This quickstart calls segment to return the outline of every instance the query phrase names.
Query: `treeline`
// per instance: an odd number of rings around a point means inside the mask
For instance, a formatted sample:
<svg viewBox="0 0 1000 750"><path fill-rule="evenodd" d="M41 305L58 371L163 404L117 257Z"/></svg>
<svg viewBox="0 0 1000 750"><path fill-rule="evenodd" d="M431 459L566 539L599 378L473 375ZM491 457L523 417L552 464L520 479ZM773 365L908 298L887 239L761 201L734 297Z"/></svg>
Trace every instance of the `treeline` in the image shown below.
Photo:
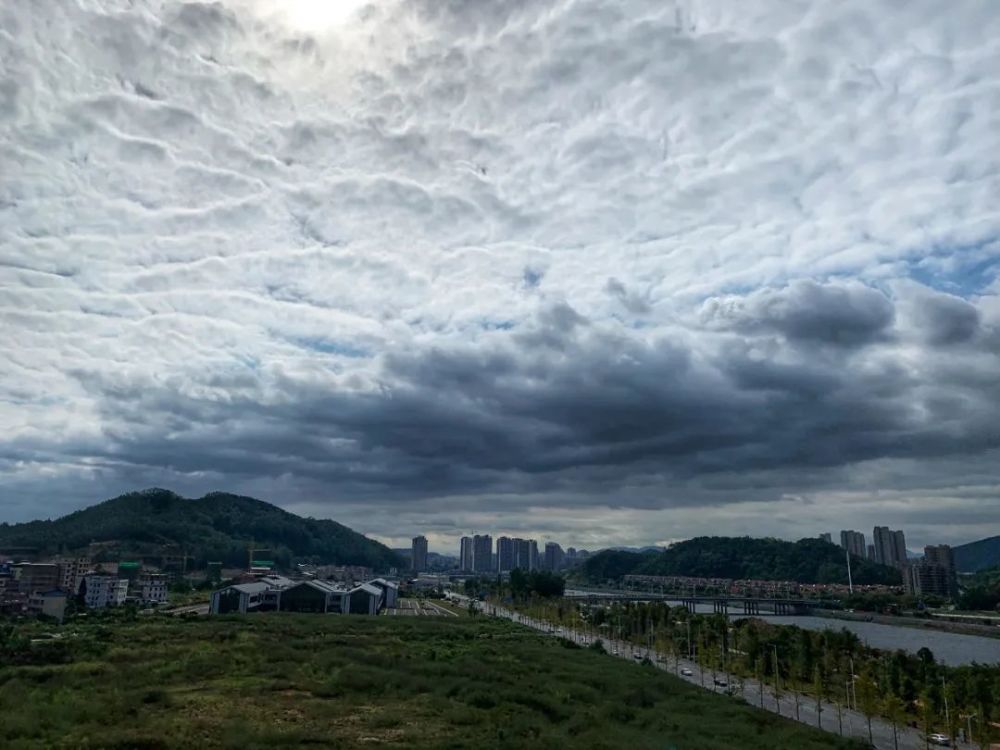
<svg viewBox="0 0 1000 750"><path fill-rule="evenodd" d="M660 552L634 553L610 550L603 551L585 561L579 570L579 575L589 582L595 583L618 579L628 574L795 581L801 583L849 583L844 549L817 538L790 542L771 538L731 537L700 537L677 543ZM901 576L898 570L853 556L852 573L854 583L901 585Z"/></svg>
<svg viewBox="0 0 1000 750"><path fill-rule="evenodd" d="M959 608L964 610L993 611L1000 609L1000 567L994 567L980 572L962 581L963 590L958 603Z"/></svg>
<svg viewBox="0 0 1000 750"><path fill-rule="evenodd" d="M187 499L166 490L155 489L123 495L57 519L19 524L0 524L0 547L34 547L47 554L84 551L94 542L100 543L108 557L157 555L165 551L191 556L190 566L201 567L209 561L222 561L226 566L243 567L247 565L250 543L262 551L261 555L285 568L295 561L361 565L381 569L402 565L403 561L387 547L334 521L303 518L256 499L222 493L212 493L196 500Z"/></svg>
<svg viewBox="0 0 1000 750"><path fill-rule="evenodd" d="M587 631L596 636L629 641L680 658L692 658L705 668L740 678L757 678L784 692L833 702L839 711L850 705L870 717L881 715L898 725L911 724L930 732L942 731L955 737L966 716L973 716L973 736L984 745L997 734L989 725L1000 720L1000 665L973 664L954 668L939 663L927 647L913 654L900 650L892 652L867 647L851 631L814 631L751 619L728 620L725 616L692 614L682 607L671 607L663 603L619 603L591 608L562 600L538 601L519 609L534 617Z"/></svg>
<svg viewBox="0 0 1000 750"><path fill-rule="evenodd" d="M465 593L470 596L487 596L502 600L507 599L522 602L538 598L546 599L556 597L562 597L565 591L565 579L557 573L546 571L524 571L520 569L514 569L506 582L495 576L489 576L466 580L464 586Z"/></svg>

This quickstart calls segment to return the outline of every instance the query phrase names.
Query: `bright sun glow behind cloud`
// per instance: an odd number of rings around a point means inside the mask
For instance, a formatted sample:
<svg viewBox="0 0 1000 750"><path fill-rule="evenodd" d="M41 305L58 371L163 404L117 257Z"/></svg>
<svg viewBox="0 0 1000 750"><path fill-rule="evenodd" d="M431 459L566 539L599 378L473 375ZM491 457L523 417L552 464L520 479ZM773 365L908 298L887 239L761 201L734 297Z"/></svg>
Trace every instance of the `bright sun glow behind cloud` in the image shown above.
<svg viewBox="0 0 1000 750"><path fill-rule="evenodd" d="M315 33L323 33L344 26L366 4L366 0L240 0L241 4L248 6L255 12L268 18L278 18L296 31Z"/></svg>
<svg viewBox="0 0 1000 750"><path fill-rule="evenodd" d="M365 4L365 0L283 0L281 6L290 23L296 27L308 31L322 31L345 23Z"/></svg>

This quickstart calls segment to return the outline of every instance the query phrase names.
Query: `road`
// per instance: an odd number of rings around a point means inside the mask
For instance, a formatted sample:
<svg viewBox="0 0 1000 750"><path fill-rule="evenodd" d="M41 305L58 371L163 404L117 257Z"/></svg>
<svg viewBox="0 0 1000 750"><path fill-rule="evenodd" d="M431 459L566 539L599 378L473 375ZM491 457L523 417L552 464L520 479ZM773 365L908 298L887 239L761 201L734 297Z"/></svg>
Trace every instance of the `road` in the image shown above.
<svg viewBox="0 0 1000 750"><path fill-rule="evenodd" d="M780 691L780 700L776 700L772 687L747 678L734 694L752 705L836 734L868 740L868 721L862 713L825 702L820 703L819 725L817 721L816 702L814 698ZM658 668L675 674L681 679L714 692L728 692L728 687L715 685L715 678L719 678L729 685L739 686L739 680L724 673L701 669L697 663L608 638L596 638L601 641L609 654L633 662L639 662L647 658ZM895 744L891 723L874 717L871 724L873 745L879 750L925 750L926 744L922 733L910 727L897 727ZM491 616L502 617L551 635L568 639L582 646L589 646L595 638L584 632L556 626L489 603L476 602L478 609ZM965 750L974 750L974 746L959 742L955 747ZM452 599L469 600L452 593Z"/></svg>

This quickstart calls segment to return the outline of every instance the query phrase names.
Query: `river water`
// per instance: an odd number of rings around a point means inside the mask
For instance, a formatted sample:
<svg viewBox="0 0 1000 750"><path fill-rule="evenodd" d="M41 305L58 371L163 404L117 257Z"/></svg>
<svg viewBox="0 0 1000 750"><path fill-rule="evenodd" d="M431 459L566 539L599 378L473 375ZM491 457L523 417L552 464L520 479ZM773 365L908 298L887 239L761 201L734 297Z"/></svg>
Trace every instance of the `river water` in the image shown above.
<svg viewBox="0 0 1000 750"><path fill-rule="evenodd" d="M923 647L929 648L938 661L951 666L955 666L977 662L987 664L1000 664L1000 639L925 629L921 629L870 622L841 620L811 616L776 616L764 614L756 618L781 625L794 625L809 630L846 629L856 634L866 644L875 648L889 650L901 649L914 653ZM713 610L711 604L699 604L695 611L710 614ZM743 618L742 614L729 613L732 619ZM680 602L669 601L669 606L679 606Z"/></svg>
<svg viewBox="0 0 1000 750"><path fill-rule="evenodd" d="M872 647L889 650L901 649L914 653L925 646L933 652L937 661L953 666L972 663L1000 664L1000 639L956 633L891 625L871 622L840 620L810 616L772 616L764 615L759 618L776 624L793 625L809 630L838 629L844 628L858 635L864 643Z"/></svg>

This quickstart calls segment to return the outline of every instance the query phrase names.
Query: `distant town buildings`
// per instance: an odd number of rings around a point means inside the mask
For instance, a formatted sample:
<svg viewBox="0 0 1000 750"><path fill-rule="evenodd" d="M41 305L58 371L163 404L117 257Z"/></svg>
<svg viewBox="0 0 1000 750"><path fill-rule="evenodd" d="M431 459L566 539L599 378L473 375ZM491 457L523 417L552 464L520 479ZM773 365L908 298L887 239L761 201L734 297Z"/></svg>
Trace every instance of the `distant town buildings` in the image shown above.
<svg viewBox="0 0 1000 750"><path fill-rule="evenodd" d="M540 553L538 541L534 539L526 539L504 535L497 537L495 547L492 546L493 536L487 535L461 536L456 566L460 573L497 573L506 574L515 569L529 571L541 569L558 570L577 564L588 558L591 554L587 550L571 548L568 553L564 553L561 546L554 542L546 543L544 551Z"/></svg>
<svg viewBox="0 0 1000 750"><path fill-rule="evenodd" d="M412 539L412 550L411 567L413 571L417 572L426 571L428 568L427 564L428 552L428 543L426 537L422 536L417 536Z"/></svg>
<svg viewBox="0 0 1000 750"><path fill-rule="evenodd" d="M832 543L832 537L831 533L828 532L819 534L819 538L828 543Z"/></svg>
<svg viewBox="0 0 1000 750"><path fill-rule="evenodd" d="M840 533L840 546L853 556L864 559L866 556L866 550L865 537L863 533L852 530L842 530Z"/></svg>

